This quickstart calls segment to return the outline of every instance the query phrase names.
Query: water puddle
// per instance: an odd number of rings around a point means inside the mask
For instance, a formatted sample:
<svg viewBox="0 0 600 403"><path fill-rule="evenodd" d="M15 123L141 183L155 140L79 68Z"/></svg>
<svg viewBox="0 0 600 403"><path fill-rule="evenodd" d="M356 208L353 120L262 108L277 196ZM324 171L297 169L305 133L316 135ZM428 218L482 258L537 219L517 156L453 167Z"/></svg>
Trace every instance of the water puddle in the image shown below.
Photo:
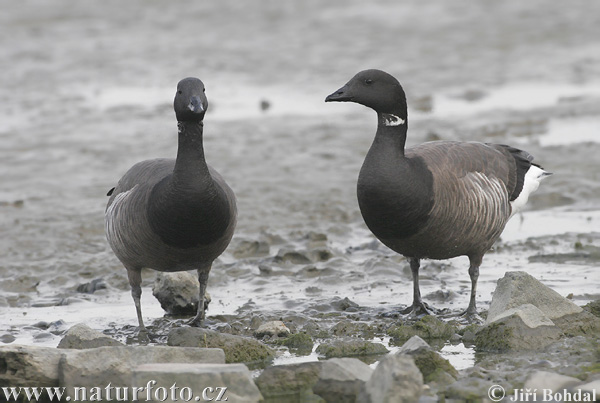
<svg viewBox="0 0 600 403"><path fill-rule="evenodd" d="M476 114L493 110L524 110L555 105L563 99L569 99L583 97L600 97L600 83L582 85L564 84L530 83L515 83L506 86L493 88L485 91L464 91L460 93L448 93L434 96L433 105L433 113L438 117L452 117Z"/></svg>
<svg viewBox="0 0 600 403"><path fill-rule="evenodd" d="M569 118L558 120L550 120L546 132L538 140L541 146L555 146L572 144L576 143L593 142L597 143L600 142L600 117L587 117L585 118Z"/></svg>

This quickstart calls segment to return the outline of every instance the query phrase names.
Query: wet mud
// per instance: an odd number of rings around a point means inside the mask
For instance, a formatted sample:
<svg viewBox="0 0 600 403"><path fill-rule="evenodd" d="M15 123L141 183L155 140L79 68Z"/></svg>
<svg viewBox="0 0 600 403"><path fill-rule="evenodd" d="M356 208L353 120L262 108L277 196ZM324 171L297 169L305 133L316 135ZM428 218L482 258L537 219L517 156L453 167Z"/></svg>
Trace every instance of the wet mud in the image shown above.
<svg viewBox="0 0 600 403"><path fill-rule="evenodd" d="M247 2L189 3L176 7L166 1L81 3L26 1L9 5L0 17L5 35L0 36L0 144L0 164L4 173L0 191L0 342L56 346L66 330L80 321L126 343L137 344L135 312L125 272L105 241L103 215L107 192L132 164L142 159L175 156L177 128L171 106L175 83L184 76L199 76L206 84L210 107L205 119L206 158L227 180L238 198L239 224L229 249L213 264L208 290L212 296L207 327L226 333L250 335L264 322L281 319L293 333L311 337L286 344L267 339L280 351L273 364L319 359L318 346L338 338L377 341L393 352L400 343L389 332L409 320L399 313L413 298L409 263L379 243L365 227L356 203L356 178L375 131L375 118L369 110L356 105L324 105L323 98L361 69L375 67L390 71L403 83L408 96L410 125L407 145L439 139L508 143L528 150L552 175L531 198L526 210L512 219L500 240L483 260L478 291L478 308L485 315L497 280L507 271L524 270L580 306L600 298L600 50L600 5L582 1L570 5L512 1L499 3L393 2ZM440 319L449 324L468 305L470 284L466 257L444 261L425 261L421 271L421 291L426 302L441 310ZM492 354L476 353L463 325L457 322L451 333L430 342L460 371L489 366L501 359ZM170 329L185 325L186 318L166 317L150 290L156 272L143 271L142 308L154 342L163 345ZM502 361L499 377L508 378L523 366L550 366L534 355ZM568 367L570 357L558 354L552 365Z"/></svg>

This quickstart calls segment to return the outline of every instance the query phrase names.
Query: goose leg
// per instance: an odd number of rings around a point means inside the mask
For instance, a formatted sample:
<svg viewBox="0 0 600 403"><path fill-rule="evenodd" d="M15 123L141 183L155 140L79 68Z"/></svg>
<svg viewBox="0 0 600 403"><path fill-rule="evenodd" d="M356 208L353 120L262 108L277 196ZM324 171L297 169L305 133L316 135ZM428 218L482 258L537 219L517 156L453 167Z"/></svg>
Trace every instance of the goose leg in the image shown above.
<svg viewBox="0 0 600 403"><path fill-rule="evenodd" d="M146 334L147 332L143 322L141 308L141 296L142 292L141 287L141 270L127 268L128 278L130 284L132 297L134 301L135 306L139 325L139 330L140 334Z"/></svg>
<svg viewBox="0 0 600 403"><path fill-rule="evenodd" d="M466 311L461 315L466 317L469 321L482 322L482 320L479 316L477 312L476 305L476 299L477 283L479 275L479 268L481 264L482 260L482 256L469 256L470 263L469 270L468 270L471 281L471 288L470 299L468 307Z"/></svg>
<svg viewBox="0 0 600 403"><path fill-rule="evenodd" d="M409 262L411 270L413 282L413 301L412 306L403 311L404 314L409 314L412 316L429 315L433 314L430 309L422 300L420 292L419 281L419 276L420 260L417 258L413 258L409 258Z"/></svg>
<svg viewBox="0 0 600 403"><path fill-rule="evenodd" d="M204 266L198 269L199 291L199 296L197 313L195 317L189 322L190 326L194 326L198 327L202 326L203 322L205 318L205 293L206 291L208 278L212 263L207 266Z"/></svg>

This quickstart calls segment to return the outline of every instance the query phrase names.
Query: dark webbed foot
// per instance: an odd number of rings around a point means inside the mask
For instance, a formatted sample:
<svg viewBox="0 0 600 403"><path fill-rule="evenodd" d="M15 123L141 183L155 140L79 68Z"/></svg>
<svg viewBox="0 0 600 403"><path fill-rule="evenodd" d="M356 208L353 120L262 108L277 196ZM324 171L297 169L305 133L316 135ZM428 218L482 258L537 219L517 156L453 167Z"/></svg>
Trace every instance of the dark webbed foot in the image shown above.
<svg viewBox="0 0 600 403"><path fill-rule="evenodd" d="M401 311L402 314L409 315L409 317L420 317L426 315L435 315L435 308L430 307L429 305L425 303L421 300L413 303L413 305L409 306L405 310Z"/></svg>
<svg viewBox="0 0 600 403"><path fill-rule="evenodd" d="M467 310L463 312L456 316L459 318L460 322L465 322L469 324L483 324L484 322L483 318L478 314L476 310L472 309L467 309Z"/></svg>

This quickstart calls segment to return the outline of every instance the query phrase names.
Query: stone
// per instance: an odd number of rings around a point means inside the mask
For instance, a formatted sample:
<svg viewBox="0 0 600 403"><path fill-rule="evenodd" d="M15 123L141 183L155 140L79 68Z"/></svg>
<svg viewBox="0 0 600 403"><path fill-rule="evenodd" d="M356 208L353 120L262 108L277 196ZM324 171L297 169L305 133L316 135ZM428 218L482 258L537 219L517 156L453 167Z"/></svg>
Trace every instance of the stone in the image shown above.
<svg viewBox="0 0 600 403"><path fill-rule="evenodd" d="M589 382L572 387L571 389L575 391L579 389L580 390L585 393L592 394L595 392L598 398L600 395L600 379L596 379ZM584 400L579 400L582 401Z"/></svg>
<svg viewBox="0 0 600 403"><path fill-rule="evenodd" d="M357 401L357 397L366 383L372 375L373 369L363 362L354 358L334 358L322 362L321 371L317 383L312 387L313 393L321 397L327 402L353 403Z"/></svg>
<svg viewBox="0 0 600 403"><path fill-rule="evenodd" d="M318 401L318 396L314 395L312 388L318 380L321 370L321 362L305 362L305 363L270 366L266 368L256 380L256 383L264 398L268 401L288 401L292 402L313 401Z"/></svg>
<svg viewBox="0 0 600 403"><path fill-rule="evenodd" d="M311 353L313 348L314 344L313 340L311 336L305 333L297 333L293 334L282 340L277 340L276 344L285 346L298 355L307 355Z"/></svg>
<svg viewBox="0 0 600 403"><path fill-rule="evenodd" d="M71 327L65 334L59 343L57 348L66 349L83 349L100 347L105 346L122 346L122 343L102 333L92 329L88 326L82 323L80 323Z"/></svg>
<svg viewBox="0 0 600 403"><path fill-rule="evenodd" d="M265 336L274 337L272 336L280 337L284 337L288 336L291 332L282 321L269 321L259 326L258 328L254 333L255 337L260 338Z"/></svg>
<svg viewBox="0 0 600 403"><path fill-rule="evenodd" d="M251 373L244 364L193 364L171 363L161 363L159 364L143 364L133 370L132 385L137 388L146 387L138 396L139 400L158 402L170 402L193 401L197 395L203 401L219 401L251 403L262 401L262 395L252 379ZM149 394L150 389L149 385L153 388ZM172 387L177 384L177 389Z"/></svg>
<svg viewBox="0 0 600 403"><path fill-rule="evenodd" d="M225 359L223 351L219 349L190 347L186 348L162 346L119 346L117 347L103 347L81 350L67 350L69 354L63 354L58 366L59 380L60 385L70 388L75 387L92 387L101 385L124 386L129 386L133 370L140 365L150 363L224 363Z"/></svg>
<svg viewBox="0 0 600 403"><path fill-rule="evenodd" d="M507 272L504 277L498 280L489 309L486 324L494 321L497 316L510 309L518 307L525 304L532 304L544 313L544 315L553 321L566 315L576 314L582 312L582 308L565 298L555 291L544 285L532 276L525 272L520 271L516 272Z"/></svg>
<svg viewBox="0 0 600 403"><path fill-rule="evenodd" d="M357 396L371 376L373 371L368 365L355 358L335 358L329 360L267 367L256 380L257 384L263 395L269 401L316 401L337 402L357 402Z"/></svg>
<svg viewBox="0 0 600 403"><path fill-rule="evenodd" d="M582 312L564 316L554 319L553 321L558 327L562 329L566 336L570 337L577 336L585 336L595 338L600 334L600 318L589 312L584 310Z"/></svg>
<svg viewBox="0 0 600 403"><path fill-rule="evenodd" d="M554 373L545 371L537 371L530 375L525 382L524 388L529 389L536 389L541 392L544 389L550 389L555 391L559 391L577 384L582 383L579 379Z"/></svg>
<svg viewBox="0 0 600 403"><path fill-rule="evenodd" d="M485 351L501 352L525 350L536 350L541 349L558 340L563 336L563 332L539 309L535 306L530 304L525 304L521 306L507 310L500 315L496 315L493 321L489 322L478 331L475 338L475 343L478 349Z"/></svg>
<svg viewBox="0 0 600 403"><path fill-rule="evenodd" d="M418 336L414 336L401 347L397 354L406 354L411 356L414 360L415 364L421 372L425 383L435 382L448 384L454 382L458 377L458 371L452 366L448 360L442 357L439 353L435 351L422 339Z"/></svg>
<svg viewBox="0 0 600 403"><path fill-rule="evenodd" d="M403 344L398 352L398 353L403 354L410 354L411 352L415 352L422 348L431 348L429 344L420 337L415 335Z"/></svg>
<svg viewBox="0 0 600 403"><path fill-rule="evenodd" d="M418 402L423 390L423 376L411 357L407 355L395 354L390 354L381 359L374 371L370 379L365 383L364 387L358 397L357 401L368 403L378 403L382 402L389 403L405 403Z"/></svg>
<svg viewBox="0 0 600 403"><path fill-rule="evenodd" d="M417 335L423 339L428 340L442 339L447 340L454 334L456 333L456 327L450 324L444 322L432 315L427 315L412 324L403 324L394 327L388 330L388 334L396 342L404 342L414 336Z"/></svg>
<svg viewBox="0 0 600 403"><path fill-rule="evenodd" d="M197 277L189 272L184 271L171 273L165 272L159 272L156 276L152 289L153 296L160 302L161 306L168 314L177 315L195 315L197 311L199 291L199 283ZM207 306L207 299L205 296L205 310Z"/></svg>
<svg viewBox="0 0 600 403"><path fill-rule="evenodd" d="M247 364L258 363L270 360L275 357L275 351L257 340L251 338L218 332L202 328L188 327L173 329L168 335L167 343L169 346L218 348L224 351L226 363L245 363Z"/></svg>
<svg viewBox="0 0 600 403"><path fill-rule="evenodd" d="M316 352L328 358L341 357L363 356L388 353L389 351L383 344L370 342L368 341L357 339L346 340L338 339L330 342L322 343L316 348Z"/></svg>
<svg viewBox="0 0 600 403"><path fill-rule="evenodd" d="M597 317L600 317L600 300L594 300L596 301L592 301L584 306L582 308Z"/></svg>
<svg viewBox="0 0 600 403"><path fill-rule="evenodd" d="M440 399L441 401L452 402L486 402L491 401L483 398L488 396L488 392L493 384L489 379L483 379L471 377L467 378L462 378L453 383L448 386L441 392L439 394L444 400Z"/></svg>
<svg viewBox="0 0 600 403"><path fill-rule="evenodd" d="M54 348L33 346L15 345L8 346L0 346L0 385L5 386L58 386L59 382L59 377L58 366L63 351Z"/></svg>

